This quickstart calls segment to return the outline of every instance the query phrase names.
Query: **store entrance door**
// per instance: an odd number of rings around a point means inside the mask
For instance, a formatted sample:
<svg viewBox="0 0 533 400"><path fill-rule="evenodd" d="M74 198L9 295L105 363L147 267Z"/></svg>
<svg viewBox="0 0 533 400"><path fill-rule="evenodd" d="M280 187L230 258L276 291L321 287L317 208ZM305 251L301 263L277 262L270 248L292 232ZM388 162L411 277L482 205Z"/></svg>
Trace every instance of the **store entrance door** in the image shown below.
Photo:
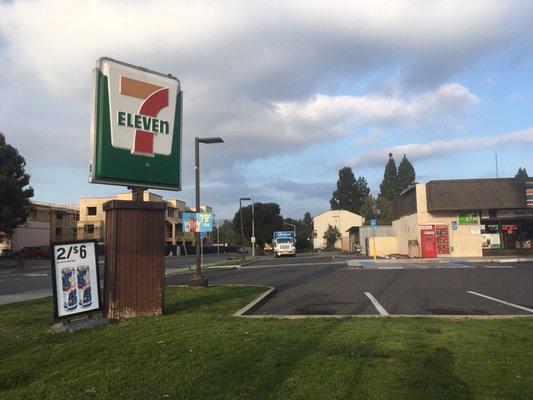
<svg viewBox="0 0 533 400"><path fill-rule="evenodd" d="M425 258L433 258L437 257L437 253L436 238L435 231L432 229L426 228L420 230L421 239L421 243L422 257Z"/></svg>

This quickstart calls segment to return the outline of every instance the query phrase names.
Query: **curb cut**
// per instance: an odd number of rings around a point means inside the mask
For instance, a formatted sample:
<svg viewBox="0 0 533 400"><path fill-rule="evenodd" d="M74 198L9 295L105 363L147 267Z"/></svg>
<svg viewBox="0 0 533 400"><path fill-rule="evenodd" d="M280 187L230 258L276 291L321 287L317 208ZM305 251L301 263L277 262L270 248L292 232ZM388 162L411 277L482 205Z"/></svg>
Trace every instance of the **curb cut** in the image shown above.
<svg viewBox="0 0 533 400"><path fill-rule="evenodd" d="M251 311L255 308L256 308L268 299L276 290L274 287L268 286L264 286L269 289L250 303L235 313L233 316L238 317L252 317L248 315L245 314Z"/></svg>

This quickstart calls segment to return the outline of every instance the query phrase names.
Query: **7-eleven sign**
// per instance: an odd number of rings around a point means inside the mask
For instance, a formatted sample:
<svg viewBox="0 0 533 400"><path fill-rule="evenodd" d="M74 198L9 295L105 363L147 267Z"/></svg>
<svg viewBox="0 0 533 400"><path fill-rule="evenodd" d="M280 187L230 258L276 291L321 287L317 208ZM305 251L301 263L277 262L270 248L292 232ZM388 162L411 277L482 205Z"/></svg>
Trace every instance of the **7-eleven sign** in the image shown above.
<svg viewBox="0 0 533 400"><path fill-rule="evenodd" d="M179 82L176 78L119 62L111 59L103 58L98 61L94 73L94 105L91 134L91 151L90 182L106 183L176 190L180 190L181 160L181 129L182 95Z"/></svg>

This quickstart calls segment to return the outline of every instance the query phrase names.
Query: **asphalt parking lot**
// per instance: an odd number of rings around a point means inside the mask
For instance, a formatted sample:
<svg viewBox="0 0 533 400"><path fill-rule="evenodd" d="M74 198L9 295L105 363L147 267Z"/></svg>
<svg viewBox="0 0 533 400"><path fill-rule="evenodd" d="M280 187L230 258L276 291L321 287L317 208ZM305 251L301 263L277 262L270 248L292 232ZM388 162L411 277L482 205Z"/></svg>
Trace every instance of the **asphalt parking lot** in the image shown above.
<svg viewBox="0 0 533 400"><path fill-rule="evenodd" d="M275 287L276 291L268 300L251 312L256 315L448 315L468 316L533 315L533 262L501 264L503 263L455 264L419 263L373 264L363 268L347 267L347 256L311 255L291 258L265 259L246 267L235 270L207 272L210 284L255 284ZM167 277L167 284L186 284L189 274Z"/></svg>

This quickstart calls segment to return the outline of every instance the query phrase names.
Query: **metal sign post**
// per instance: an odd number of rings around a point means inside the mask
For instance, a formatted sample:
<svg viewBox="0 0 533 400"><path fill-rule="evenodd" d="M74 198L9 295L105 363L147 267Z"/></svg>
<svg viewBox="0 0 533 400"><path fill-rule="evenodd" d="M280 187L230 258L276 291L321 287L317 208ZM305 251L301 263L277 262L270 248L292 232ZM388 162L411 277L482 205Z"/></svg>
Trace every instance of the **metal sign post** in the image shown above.
<svg viewBox="0 0 533 400"><path fill-rule="evenodd" d="M370 225L372 229L373 233L372 240L372 250L374 262L376 259L376 251L375 240L376 234L377 220L374 218L373 217L370 221Z"/></svg>

